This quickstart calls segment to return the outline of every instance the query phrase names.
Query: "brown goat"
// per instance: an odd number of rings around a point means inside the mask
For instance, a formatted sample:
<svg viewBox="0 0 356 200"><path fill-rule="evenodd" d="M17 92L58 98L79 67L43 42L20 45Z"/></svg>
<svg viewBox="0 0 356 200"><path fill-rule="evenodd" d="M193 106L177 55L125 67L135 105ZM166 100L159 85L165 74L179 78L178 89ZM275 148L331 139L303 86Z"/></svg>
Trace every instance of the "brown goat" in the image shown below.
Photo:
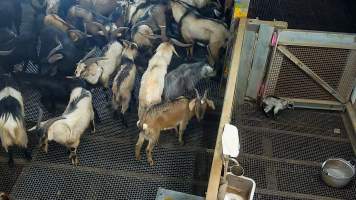
<svg viewBox="0 0 356 200"><path fill-rule="evenodd" d="M140 121L138 121L138 126L140 129L139 137L135 149L135 155L137 160L140 160L141 158L140 154L143 143L145 139L149 141L147 148L146 147L147 160L152 167L154 163L152 156L152 151L154 146L157 142L159 138L161 130L174 129L179 125L179 141L182 146L184 144L183 139L183 133L187 126L190 119L195 115L199 122L204 116L206 110L208 106L213 109L215 109L215 106L212 100L207 99L207 91L205 91L204 96L201 98L196 89L197 97L191 100L184 97L180 97L175 100L174 101L156 105L147 110Z"/></svg>

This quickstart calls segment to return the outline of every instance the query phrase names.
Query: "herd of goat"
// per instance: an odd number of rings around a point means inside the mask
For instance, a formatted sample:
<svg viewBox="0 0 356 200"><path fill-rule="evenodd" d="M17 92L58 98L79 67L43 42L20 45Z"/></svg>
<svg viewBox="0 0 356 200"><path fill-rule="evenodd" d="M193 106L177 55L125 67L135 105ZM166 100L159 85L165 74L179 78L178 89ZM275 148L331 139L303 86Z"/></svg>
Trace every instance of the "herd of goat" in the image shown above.
<svg viewBox="0 0 356 200"><path fill-rule="evenodd" d="M9 165L14 166L12 146L23 148L27 159L31 159L31 152L28 147L28 133L36 133L39 138L41 149L47 153L49 141L54 141L65 146L70 151L69 158L73 165L78 165L77 149L82 135L89 127L95 133L95 124L99 118L92 101L92 88L102 87L108 104L116 116L121 118L126 127L125 113L135 100L138 104L138 120L137 125L140 131L135 151L137 159L140 159L141 145L148 139L147 154L148 163L153 166L152 149L158 140L161 131L172 129L179 135L179 143L183 144L183 133L190 119L195 116L199 121L203 118L207 108L215 109L214 103L207 96L207 90L201 95L196 88L198 81L217 76L221 71L222 54L229 39L229 31L223 20L221 3L207 0L45 0L0 0L0 137L3 147L9 156ZM43 121L43 112L40 107L37 125L27 131L25 127L24 101L21 92L23 88L39 90L41 97L41 103L51 114L59 110L59 106L65 106L63 113L56 117ZM142 72L138 95L132 95L138 76L138 72ZM38 67L38 73L29 73L26 67L30 61ZM180 60L180 64L172 64L174 55L179 57L177 52L188 54L182 58L174 58ZM204 57L196 58L196 49L203 51ZM110 103L108 92L110 88L112 92L112 99Z"/></svg>

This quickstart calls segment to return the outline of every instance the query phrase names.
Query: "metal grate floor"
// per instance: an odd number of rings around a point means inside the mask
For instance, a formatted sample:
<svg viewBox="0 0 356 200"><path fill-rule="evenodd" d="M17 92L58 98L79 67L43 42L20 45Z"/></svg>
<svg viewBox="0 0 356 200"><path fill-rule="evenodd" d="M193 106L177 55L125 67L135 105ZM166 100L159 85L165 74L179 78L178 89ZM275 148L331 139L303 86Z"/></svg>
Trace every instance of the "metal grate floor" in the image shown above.
<svg viewBox="0 0 356 200"><path fill-rule="evenodd" d="M289 110L282 112L277 120L268 119L262 113L256 105L246 103L238 108L235 107L232 114L232 123L238 126L239 130L242 154L239 159L241 164L245 169L245 175L252 178L256 181L257 187L255 199L285 199L289 200L298 199L356 199L356 181L352 181L347 187L340 189L331 188L325 184L320 177L320 168L322 162L331 157L338 157L350 159L353 155L352 147L343 124L341 113L309 110Z"/></svg>
<svg viewBox="0 0 356 200"><path fill-rule="evenodd" d="M134 155L134 148L138 135L138 130L136 126L137 118L136 108L132 109L127 118L129 127L125 127L120 120L114 120L111 111L107 107L104 93L101 87L92 90L94 107L98 110L101 123L97 124L96 133L86 132L83 136L77 152L81 166L73 167L68 158L67 149L55 143L50 143L48 154L41 152L37 146L38 140L35 136L29 135L34 146L33 151L33 161L24 163L21 151L15 149L15 162L16 168L10 171L7 167L7 156L3 149L0 149L0 191L8 192L13 199L143 199L154 199L159 187L202 196L205 195L213 153L208 153L207 149L212 148L215 144L218 122L214 113L207 112L205 120L199 123L195 119L190 122L185 132L184 138L186 143L183 147L179 145L177 137L170 130L162 133L158 145L154 149L154 157L156 164L151 168L146 161L146 154L143 152L141 161L136 161ZM38 115L38 105L44 110L44 119L59 115L62 111L52 114L47 112L40 102L40 94L34 90L22 90L25 106L26 124L28 128L34 125ZM218 83L212 80L205 80L198 83L197 89L202 93L206 88L210 88L209 97L215 101L217 109L222 106ZM30 65L29 72L36 73L36 66ZM19 159L21 164L16 164Z"/></svg>

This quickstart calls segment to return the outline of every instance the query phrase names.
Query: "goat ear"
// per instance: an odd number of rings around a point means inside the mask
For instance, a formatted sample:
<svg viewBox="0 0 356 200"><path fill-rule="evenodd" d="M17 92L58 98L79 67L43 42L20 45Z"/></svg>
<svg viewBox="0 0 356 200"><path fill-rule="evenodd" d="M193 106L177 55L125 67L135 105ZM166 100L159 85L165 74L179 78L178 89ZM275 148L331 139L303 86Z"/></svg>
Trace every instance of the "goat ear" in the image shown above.
<svg viewBox="0 0 356 200"><path fill-rule="evenodd" d="M63 54L59 53L56 53L52 55L48 58L48 63L52 64L58 61L59 60L63 59L64 55L63 57Z"/></svg>
<svg viewBox="0 0 356 200"><path fill-rule="evenodd" d="M213 110L215 110L215 106L213 101L208 99L206 101L209 107Z"/></svg>
<svg viewBox="0 0 356 200"><path fill-rule="evenodd" d="M196 104L196 99L194 99L190 101L189 104L189 110L192 111L193 111Z"/></svg>

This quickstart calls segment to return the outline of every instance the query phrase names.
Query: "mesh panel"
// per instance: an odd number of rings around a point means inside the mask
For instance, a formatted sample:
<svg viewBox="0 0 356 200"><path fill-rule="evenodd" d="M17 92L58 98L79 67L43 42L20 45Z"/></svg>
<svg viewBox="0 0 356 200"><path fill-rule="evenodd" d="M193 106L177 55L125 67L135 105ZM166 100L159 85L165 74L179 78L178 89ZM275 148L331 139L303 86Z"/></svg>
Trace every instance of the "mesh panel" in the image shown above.
<svg viewBox="0 0 356 200"><path fill-rule="evenodd" d="M263 140L267 140L271 142L272 150L272 156L276 158L284 158L296 160L306 160L311 161L322 162L327 159L331 157L341 157L350 158L353 154L351 144L348 142L340 142L323 139L308 137L299 136L299 135L288 134L282 131L277 132L276 130L259 129L244 127L240 127L239 131L242 143L241 142L241 147L242 151L246 153L258 155L262 155L265 153L267 153L262 150L269 147L264 146Z"/></svg>
<svg viewBox="0 0 356 200"><path fill-rule="evenodd" d="M347 134L345 129L341 115L338 113L329 112L325 111L303 110L304 109L288 110L282 111L276 120L269 119L263 114L261 109L258 106L246 103L238 107L234 107L232 114L232 123L237 125L241 125L255 127L261 127L273 129L305 133L313 135L326 136L330 137L343 138L347 138Z"/></svg>
<svg viewBox="0 0 356 200"><path fill-rule="evenodd" d="M356 199L356 193L354 192L356 189L356 182L352 181L346 188L340 189L332 188L323 183L320 177L320 167L315 167L303 165L295 164L291 164L280 162L270 161L262 159L258 159L242 156L240 159L241 165L245 168L245 176L253 178L256 182L258 188L267 189L268 180L266 179L266 175L275 177L277 181L277 187L279 191L301 193L313 195L319 195L321 200L323 197L321 196L329 197L345 199ZM274 169L273 174L271 171L267 171L267 168Z"/></svg>
<svg viewBox="0 0 356 200"><path fill-rule="evenodd" d="M23 166L18 164L16 164L14 168L9 168L7 162L0 162L0 192L3 192L10 193L13 186L14 185L17 178L21 172L23 168Z"/></svg>
<svg viewBox="0 0 356 200"><path fill-rule="evenodd" d="M11 196L15 199L139 199L154 199L159 186L169 189L185 192L190 192L191 188L191 180L187 179L173 179L144 176L132 176L129 174L111 171L101 171L89 169L83 170L78 170L73 167L61 167L53 166L33 165L30 167L25 169L14 188Z"/></svg>
<svg viewBox="0 0 356 200"><path fill-rule="evenodd" d="M294 98L316 99L325 100L336 100L331 95L308 76L298 68L295 64L280 53L276 53L275 58L272 62L271 70L267 84L265 95L271 95ZM350 54L350 50L340 49L334 49L311 47L303 47L289 46L287 49L305 64L315 73L331 86L333 89L337 90L344 72ZM344 97L348 97L352 84L344 86L340 94ZM356 68L348 69L347 76L356 76ZM350 79L347 77L343 77L343 79Z"/></svg>

